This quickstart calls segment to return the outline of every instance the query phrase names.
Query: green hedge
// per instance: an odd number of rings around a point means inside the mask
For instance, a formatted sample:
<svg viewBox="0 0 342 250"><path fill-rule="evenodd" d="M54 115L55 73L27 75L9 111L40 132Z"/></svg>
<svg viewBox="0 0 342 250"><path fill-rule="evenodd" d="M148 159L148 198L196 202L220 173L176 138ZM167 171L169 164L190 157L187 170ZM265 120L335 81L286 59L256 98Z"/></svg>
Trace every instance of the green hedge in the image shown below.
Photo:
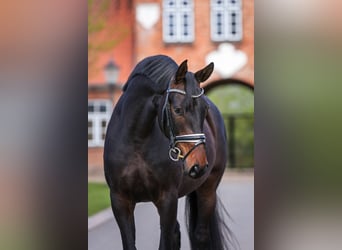
<svg viewBox="0 0 342 250"><path fill-rule="evenodd" d="M106 208L110 207L110 202L109 189L107 185L103 183L88 183L88 216L90 216Z"/></svg>

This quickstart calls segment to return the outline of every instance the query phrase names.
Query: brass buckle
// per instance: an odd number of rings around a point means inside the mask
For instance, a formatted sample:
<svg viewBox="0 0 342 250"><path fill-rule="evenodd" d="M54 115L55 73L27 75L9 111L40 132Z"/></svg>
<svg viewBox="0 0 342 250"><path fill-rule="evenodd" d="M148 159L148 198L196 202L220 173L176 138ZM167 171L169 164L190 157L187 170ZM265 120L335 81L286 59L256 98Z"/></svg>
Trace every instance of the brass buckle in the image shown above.
<svg viewBox="0 0 342 250"><path fill-rule="evenodd" d="M176 162L179 161L180 158L184 158L183 157L181 154L181 150L177 147L173 147L175 148L170 148L169 153L169 155L170 159Z"/></svg>

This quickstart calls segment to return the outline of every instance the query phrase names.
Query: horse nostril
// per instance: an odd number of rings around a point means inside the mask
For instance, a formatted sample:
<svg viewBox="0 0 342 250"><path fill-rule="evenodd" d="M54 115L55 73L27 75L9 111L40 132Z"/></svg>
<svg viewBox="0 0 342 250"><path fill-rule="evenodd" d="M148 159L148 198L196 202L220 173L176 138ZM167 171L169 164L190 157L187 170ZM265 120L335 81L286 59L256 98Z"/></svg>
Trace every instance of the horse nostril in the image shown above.
<svg viewBox="0 0 342 250"><path fill-rule="evenodd" d="M196 178L200 171L199 165L197 164L195 165L190 169L189 174L192 178Z"/></svg>
<svg viewBox="0 0 342 250"><path fill-rule="evenodd" d="M195 164L190 170L188 173L189 176L193 178L198 178L204 175L204 173L206 173L209 167L208 163L201 168L198 164Z"/></svg>
<svg viewBox="0 0 342 250"><path fill-rule="evenodd" d="M196 171L197 174L200 170L199 165L197 164L193 166L193 170Z"/></svg>

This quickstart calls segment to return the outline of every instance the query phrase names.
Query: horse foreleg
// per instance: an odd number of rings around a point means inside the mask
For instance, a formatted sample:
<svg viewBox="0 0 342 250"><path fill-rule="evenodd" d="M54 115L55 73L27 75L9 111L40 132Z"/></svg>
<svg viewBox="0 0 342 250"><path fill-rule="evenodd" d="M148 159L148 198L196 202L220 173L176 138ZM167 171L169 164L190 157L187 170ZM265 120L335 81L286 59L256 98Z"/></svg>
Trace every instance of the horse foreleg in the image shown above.
<svg viewBox="0 0 342 250"><path fill-rule="evenodd" d="M123 250L136 250L135 243L135 230L134 213L135 203L115 193L111 193L110 198L111 196L111 203L113 212L117 222L120 229L123 246Z"/></svg>
<svg viewBox="0 0 342 250"><path fill-rule="evenodd" d="M179 221L176 221L175 232L174 230L173 241L173 249L175 250L179 250L181 246L181 241L180 226L178 222Z"/></svg>
<svg viewBox="0 0 342 250"><path fill-rule="evenodd" d="M165 197L154 204L158 207L158 212L160 216L160 220L161 234L160 239L159 250L178 250L180 246L180 242L175 242L180 240L179 224L177 223L177 212L178 198L177 194L170 194L163 196ZM177 225L178 224L178 228Z"/></svg>
<svg viewBox="0 0 342 250"><path fill-rule="evenodd" d="M191 249L196 250L223 250L222 241L218 215L216 212L216 205L217 201L216 190L216 183L211 181L207 181L200 187L195 191L187 196L187 204L186 209L188 221L188 226L189 236L191 244Z"/></svg>
<svg viewBox="0 0 342 250"><path fill-rule="evenodd" d="M211 232L212 229L210 224L213 216L215 216L216 194L216 192L212 192L211 194L207 193L204 194L200 192L196 192L197 194L197 201L198 215L194 235L196 250L204 250L215 249L217 248L212 248L213 240L211 236L214 234L220 232Z"/></svg>

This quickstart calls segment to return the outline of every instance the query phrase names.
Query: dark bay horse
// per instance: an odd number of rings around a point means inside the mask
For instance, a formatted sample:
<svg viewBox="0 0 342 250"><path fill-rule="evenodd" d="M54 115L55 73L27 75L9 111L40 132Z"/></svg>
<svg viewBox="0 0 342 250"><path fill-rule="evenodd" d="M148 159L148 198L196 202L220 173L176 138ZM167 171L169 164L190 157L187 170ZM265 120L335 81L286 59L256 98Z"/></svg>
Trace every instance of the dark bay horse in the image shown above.
<svg viewBox="0 0 342 250"><path fill-rule="evenodd" d="M177 210L178 198L187 195L186 211L187 225L192 250L216 250L227 249L227 242L230 232L220 215L219 203L216 191L225 169L227 156L226 149L226 136L223 120L217 108L203 93L200 83L208 79L214 68L213 62L195 73L188 72L187 59L178 66L172 59L166 56L159 55L146 58L139 63L132 72L124 87L124 91L114 110L107 129L104 152L104 164L106 180L110 189L110 195L113 212L120 229L124 249L135 249L135 232L134 211L136 203L150 201L154 203L160 216L160 224L161 232L159 250L167 250L180 249L180 231L177 219Z"/></svg>

